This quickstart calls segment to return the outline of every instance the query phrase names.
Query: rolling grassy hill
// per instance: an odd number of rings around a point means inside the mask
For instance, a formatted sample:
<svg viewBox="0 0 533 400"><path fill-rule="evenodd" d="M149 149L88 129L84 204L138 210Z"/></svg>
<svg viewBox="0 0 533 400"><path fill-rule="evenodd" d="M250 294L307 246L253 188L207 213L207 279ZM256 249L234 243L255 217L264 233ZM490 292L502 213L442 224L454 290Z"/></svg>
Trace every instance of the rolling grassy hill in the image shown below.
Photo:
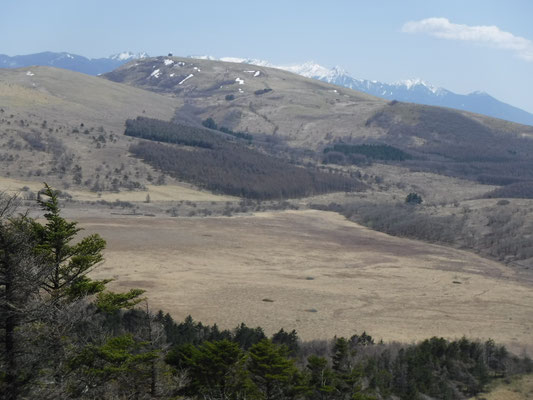
<svg viewBox="0 0 533 400"><path fill-rule="evenodd" d="M281 70L236 63L173 57L158 57L133 61L106 75L104 79L47 67L35 67L0 71L0 101L2 106L3 148L11 150L0 155L0 161L6 164L4 171L14 177L50 175L64 186L80 183L97 191L121 188L138 189L151 182L160 173L138 159L129 158L130 144L138 139L124 137L125 121L140 116L174 121L195 128L208 118L226 129L259 138L254 144L282 158L289 158L300 163L321 163L324 151L339 143L351 145L390 145L407 155L400 160L366 160L364 155L350 158L327 153L328 160L353 170L352 164L379 162L402 164L412 170L425 171L473 180L485 184L503 185L516 184L528 188L533 180L533 128L456 110L382 100L363 93L310 79ZM75 175L76 179L65 184L65 176Z"/></svg>
<svg viewBox="0 0 533 400"><path fill-rule="evenodd" d="M134 189L150 183L148 177L153 176L155 180L159 174L138 160L127 156L130 139L123 135L125 119L143 115L167 120L172 117L178 104L177 100L135 88L75 72L47 67L31 67L11 70L0 70L0 161L2 176L29 180L46 181L62 190L72 186L102 190Z"/></svg>
<svg viewBox="0 0 533 400"><path fill-rule="evenodd" d="M385 144L394 146L412 155L406 164L415 169L461 177L485 183L502 185L533 180L533 127L518 124L457 110L397 102L388 102L363 93L306 78L281 70L238 63L171 57L160 57L133 61L104 76L108 79L180 99L185 104L176 115L176 119L201 121L211 117L217 124L235 131L267 134L284 139L289 146L321 151L336 142L352 144Z"/></svg>
<svg viewBox="0 0 533 400"><path fill-rule="evenodd" d="M4 165L3 172L5 177L44 180L60 188L82 187L97 192L144 189L150 183L164 184L167 174L185 182L230 194L243 194L249 197L282 198L307 195L335 190L351 190L364 187L358 180L293 166L286 160L269 156L260 151L248 148L246 143L236 142L230 145L227 141L232 136L222 132L204 128L193 114L187 115L186 124L176 125L167 122L174 116L177 108L183 109L184 100L69 71L45 67L36 67L11 70L1 70L0 75L1 132L0 145L0 162ZM185 149L151 143L150 158L145 150L150 146L131 146L143 141L136 135L125 136L126 121L139 116L152 121L159 121L156 131L162 126L172 126L180 136L190 131L193 137L203 135L216 145L216 150L192 153L190 149L200 144L198 140L177 143ZM163 151L167 160L189 167L187 174L176 171L176 166L170 168L160 162ZM218 171L224 175L211 175L205 171ZM278 189L278 182L285 181Z"/></svg>

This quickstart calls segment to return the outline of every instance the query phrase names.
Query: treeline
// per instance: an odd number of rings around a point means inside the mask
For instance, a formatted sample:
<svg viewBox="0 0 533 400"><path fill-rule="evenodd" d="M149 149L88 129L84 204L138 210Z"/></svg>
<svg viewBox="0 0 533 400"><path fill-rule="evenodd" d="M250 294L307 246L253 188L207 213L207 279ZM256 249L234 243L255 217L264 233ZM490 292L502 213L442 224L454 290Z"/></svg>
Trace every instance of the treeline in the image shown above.
<svg viewBox="0 0 533 400"><path fill-rule="evenodd" d="M405 166L409 167L411 171L424 171L476 181L482 184L499 186L504 185L510 185L516 183L527 182L533 180L533 161L529 160L497 162L452 162L440 160L412 160L410 161L405 161Z"/></svg>
<svg viewBox="0 0 533 400"><path fill-rule="evenodd" d="M190 380L179 392L194 398L252 398L269 399L385 399L397 396L403 399L418 399L422 395L437 399L461 399L477 394L494 378L517 372L532 371L533 365L529 359L521 360L509 354L503 346L498 346L490 340L483 343L466 339L451 341L435 337L413 345L375 343L374 339L365 332L346 338L335 338L330 341L301 342L295 331L287 332L282 329L268 339L261 328L249 328L242 324L232 331L221 331L215 326L207 326L195 322L189 317L182 323L176 324L169 315L160 312L156 318L165 328L169 342L173 345L164 360L177 371L189 371ZM221 394L227 390L234 393L225 397ZM226 360L226 365L220 365L219 360Z"/></svg>
<svg viewBox="0 0 533 400"><path fill-rule="evenodd" d="M87 276L101 260L105 242L97 233L80 239L77 224L62 218L57 193L46 186L38 201L44 212L45 225L17 212L15 197L0 197L0 328L1 337L0 368L0 395L7 400L32 399L178 399L322 400L375 399L461 399L478 393L494 378L532 371L531 360L513 356L492 341L480 342L463 339L455 341L433 338L411 345L377 343L366 333L324 341L302 342L295 331L280 330L269 338L260 327L251 328L242 323L233 330L221 330L215 325L204 325L189 318L177 324L168 313L151 314L142 290L135 289L122 293L115 293L106 289L107 280L93 280Z"/></svg>
<svg viewBox="0 0 533 400"><path fill-rule="evenodd" d="M151 316L141 309L116 313L108 319L108 324L122 327L120 332L138 333L140 327L145 326L147 319L160 326L165 335L158 348L160 360L165 362L158 366L155 374L157 378L156 391L163 398L168 398L161 393L193 399L262 399L338 400L359 399L367 400L390 399L465 399L480 393L493 379L533 371L533 363L527 358L519 358L508 353L505 347L497 345L491 340L484 342L463 339L452 341L435 337L411 345L377 342L365 332L348 337L336 337L330 340L302 342L294 330L289 332L282 329L268 338L261 327L251 328L242 323L233 330L220 330L216 325L205 325L189 317L177 324L169 314L159 313ZM148 394L152 377L138 377L137 388ZM165 380L160 379L165 368L175 384L165 387Z"/></svg>
<svg viewBox="0 0 533 400"><path fill-rule="evenodd" d="M222 139L203 129L165 121L150 118L140 117L126 120L126 124L125 135L144 139L182 145L205 148L213 148L222 141Z"/></svg>
<svg viewBox="0 0 533 400"><path fill-rule="evenodd" d="M384 232L394 236L406 237L431 242L447 244L456 243L461 235L465 220L456 215L442 216L432 216L419 211L414 205L403 202L394 204L378 203L368 203L345 204L331 203L327 205L312 204L311 207L317 209L337 212L349 219L377 231Z"/></svg>
<svg viewBox="0 0 533 400"><path fill-rule="evenodd" d="M210 117L203 121L202 120L202 125L207 128L217 130L226 134L233 136L237 138L244 139L250 142L253 140L253 136L251 134L243 132L236 132L226 127L222 126L218 126L216 122Z"/></svg>
<svg viewBox="0 0 533 400"><path fill-rule="evenodd" d="M325 192L362 190L365 186L359 180L345 175L328 173L293 165L287 162L232 143L216 149L201 149L189 150L151 142L143 142L130 146L130 152L154 167L178 179L189 182L212 191L235 196L258 199L276 199L302 197Z"/></svg>
<svg viewBox="0 0 533 400"><path fill-rule="evenodd" d="M525 182L522 182L510 184L494 190L489 192L483 196L486 198L520 198L533 199L533 181L529 181Z"/></svg>
<svg viewBox="0 0 533 400"><path fill-rule="evenodd" d="M530 259L533 255L533 238L529 233L525 224L527 211L514 208L502 203L493 207L478 212L465 207L450 215L432 215L425 207L421 208L404 202L390 203L355 202L347 204L330 203L326 205L322 204L312 204L311 208L337 212L349 219L375 230L395 236L405 237L435 243L450 244L474 250L484 255L503 261L509 262ZM476 228L475 222L479 217L487 220L486 224Z"/></svg>
<svg viewBox="0 0 533 400"><path fill-rule="evenodd" d="M335 152L341 153L346 156L349 156L353 154L359 154L371 159L375 160L398 161L408 160L413 158L411 155L393 146L382 144L362 144L358 145L339 143L325 149L324 148L324 153Z"/></svg>
<svg viewBox="0 0 533 400"><path fill-rule="evenodd" d="M352 191L365 189L365 185L356 178L339 173L328 173L312 168L301 167L265 154L242 143L222 140L215 134L203 129L201 140L195 140L191 130L186 130L183 137L181 128L170 123L143 118L128 123L134 125L138 136L152 140L162 140L170 143L187 144L189 148L179 147L152 142L141 142L130 146L130 152L154 167L178 179L189 182L212 191L242 197L258 199L278 199L300 197L335 191ZM159 128L165 128L159 133Z"/></svg>

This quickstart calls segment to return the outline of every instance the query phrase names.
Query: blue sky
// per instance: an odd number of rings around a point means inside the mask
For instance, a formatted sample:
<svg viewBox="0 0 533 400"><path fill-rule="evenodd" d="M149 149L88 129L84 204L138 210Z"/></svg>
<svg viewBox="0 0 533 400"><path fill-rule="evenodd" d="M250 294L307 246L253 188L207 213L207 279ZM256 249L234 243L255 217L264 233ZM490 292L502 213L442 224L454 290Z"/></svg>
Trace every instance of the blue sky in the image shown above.
<svg viewBox="0 0 533 400"><path fill-rule="evenodd" d="M123 51L145 51L151 55L173 54L182 56L206 54L221 57L225 56L259 58L278 64L298 63L312 60L329 67L339 65L356 77L390 82L410 78L419 78L459 93L483 90L501 100L533 113L533 0L482 1L473 0L323 1L272 0L254 1L173 1L97 0L87 1L65 0L3 0L0 16L0 53L11 55L26 54L44 51L66 51L90 57L102 57Z"/></svg>

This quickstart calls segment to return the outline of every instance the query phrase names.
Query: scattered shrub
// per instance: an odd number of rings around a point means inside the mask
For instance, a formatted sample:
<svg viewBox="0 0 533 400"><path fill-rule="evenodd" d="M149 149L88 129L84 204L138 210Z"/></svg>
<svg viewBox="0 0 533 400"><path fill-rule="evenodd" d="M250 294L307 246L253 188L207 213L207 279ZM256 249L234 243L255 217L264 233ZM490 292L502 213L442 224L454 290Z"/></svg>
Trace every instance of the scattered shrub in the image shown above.
<svg viewBox="0 0 533 400"><path fill-rule="evenodd" d="M415 193L409 193L406 197L405 202L408 204L420 204L423 202L422 198L419 194Z"/></svg>

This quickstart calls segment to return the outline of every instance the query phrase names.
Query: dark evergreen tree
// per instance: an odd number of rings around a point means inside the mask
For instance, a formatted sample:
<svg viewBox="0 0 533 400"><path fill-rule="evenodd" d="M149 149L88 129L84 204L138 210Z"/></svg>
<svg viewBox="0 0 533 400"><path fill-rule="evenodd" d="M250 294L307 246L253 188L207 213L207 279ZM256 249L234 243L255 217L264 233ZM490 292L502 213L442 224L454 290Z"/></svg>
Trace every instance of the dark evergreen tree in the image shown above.
<svg viewBox="0 0 533 400"><path fill-rule="evenodd" d="M31 225L29 219L23 215L15 216L18 204L16 196L11 196L0 195L0 331L2 335L1 341L3 345L0 360L0 365L5 366L5 370L0 373L0 392L4 393L7 400L14 400L24 395L29 383L34 379L37 372L34 365L39 363L38 356L30 345L32 338L28 331L29 326L34 322L42 318L47 312L46 305L42 300L40 293L41 286L48 272L41 261L34 253L35 242Z"/></svg>
<svg viewBox="0 0 533 400"><path fill-rule="evenodd" d="M405 202L408 204L420 204L423 202L422 198L419 194L415 193L409 193L406 197Z"/></svg>
<svg viewBox="0 0 533 400"><path fill-rule="evenodd" d="M272 343L280 345L284 345L288 348L290 356L294 356L297 354L299 347L299 339L296 331L294 329L290 332L285 331L283 328L272 336Z"/></svg>
<svg viewBox="0 0 533 400"><path fill-rule="evenodd" d="M245 323L241 323L234 331L234 335L233 340L239 344L241 348L246 350L266 338L266 337L261 327L253 328L247 327Z"/></svg>
<svg viewBox="0 0 533 400"><path fill-rule="evenodd" d="M246 399L254 392L255 388L245 368L246 356L236 343L226 340L212 342L206 341L200 346L185 345L178 353L166 359L177 367L186 370L189 381L181 391L185 395L211 399Z"/></svg>
<svg viewBox="0 0 533 400"><path fill-rule="evenodd" d="M251 347L249 353L248 371L250 372L250 376L263 395L265 400L276 400L291 399L295 397L297 392L305 390L300 379L298 371L293 361L288 358L287 349L285 346L274 345L270 339L264 339Z"/></svg>
<svg viewBox="0 0 533 400"><path fill-rule="evenodd" d="M337 393L335 385L336 377L334 373L329 366L326 358L312 355L307 358L307 363L306 367L309 373L308 383L310 392L308 396L310 400L326 400L335 399Z"/></svg>
<svg viewBox="0 0 533 400"><path fill-rule="evenodd" d="M78 298L98 293L104 290L106 281L92 281L87 275L95 265L103 260L102 252L106 244L104 240L97 234L87 236L77 243L72 243L81 229L77 227L77 222L68 222L60 214L60 209L58 197L58 193L45 184L45 188L38 201L45 213L46 225L33 220L33 226L37 242L35 249L36 253L46 264L50 272L42 287L50 294L54 302L65 300L71 301Z"/></svg>

